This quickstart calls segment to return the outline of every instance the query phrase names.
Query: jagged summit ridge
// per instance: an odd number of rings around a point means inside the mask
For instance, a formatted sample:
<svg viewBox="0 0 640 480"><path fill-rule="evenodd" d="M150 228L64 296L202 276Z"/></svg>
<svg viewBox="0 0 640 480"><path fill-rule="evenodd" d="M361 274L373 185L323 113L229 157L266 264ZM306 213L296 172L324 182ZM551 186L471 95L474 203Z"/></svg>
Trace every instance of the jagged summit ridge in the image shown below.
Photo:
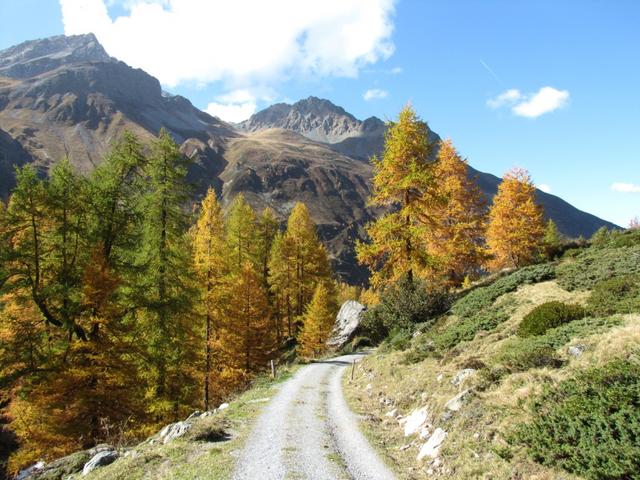
<svg viewBox="0 0 640 480"><path fill-rule="evenodd" d="M95 62L116 62L117 60L109 56L93 34L89 33L84 35L66 36L62 35L24 42L0 52L0 76L21 79L30 78L55 69L61 66Z"/></svg>
<svg viewBox="0 0 640 480"><path fill-rule="evenodd" d="M277 103L259 112L240 124L241 129L250 132L271 128L281 128L293 131L301 134L312 140L330 144L337 144L349 138L364 136L384 130L384 123L376 117L371 117L363 121L359 120L342 108L325 99L310 96L293 104Z"/></svg>

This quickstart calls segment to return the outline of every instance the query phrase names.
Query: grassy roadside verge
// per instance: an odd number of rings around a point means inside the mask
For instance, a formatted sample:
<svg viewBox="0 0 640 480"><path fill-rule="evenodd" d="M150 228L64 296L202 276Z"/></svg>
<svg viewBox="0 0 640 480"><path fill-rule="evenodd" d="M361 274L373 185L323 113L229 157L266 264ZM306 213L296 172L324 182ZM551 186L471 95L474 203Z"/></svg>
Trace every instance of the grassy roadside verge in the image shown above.
<svg viewBox="0 0 640 480"><path fill-rule="evenodd" d="M194 421L194 430L206 437L208 432L223 431L230 435L230 439L213 441L199 440L192 435L186 435L165 445L157 444L141 443L125 456L108 466L98 469L83 478L80 473L70 478L74 479L103 480L182 479L186 480L205 479L225 479L230 478L239 454L253 425L254 421L268 402L278 391L281 384L292 376L300 368L299 364L281 368L276 379L266 377L256 379L252 387L232 401L228 407L212 416Z"/></svg>
<svg viewBox="0 0 640 480"><path fill-rule="evenodd" d="M561 470L534 462L522 447L510 441L510 435L519 425L531 420L529 405L546 386L553 387L587 369L606 365L614 357L627 357L637 350L640 343L640 316L636 314L618 314L575 321L534 338L558 360L558 364L537 366L536 362L521 368L519 363L509 371L504 368L504 363L531 356L526 346L531 340L517 337L516 332L523 317L537 305L550 301L584 304L589 297L589 291L566 291L554 281L546 281L531 285L525 285L497 300L491 307L494 311L504 303L507 319L442 354L416 355L414 350L426 342L426 335L414 337L408 349L378 351L359 362L352 382L347 374L343 379L343 387L347 401L352 410L363 417L361 424L363 432L401 479L453 478L458 479L503 479L570 480L581 478ZM406 436L398 419L424 407L428 410L427 428L430 433L441 427L447 434L436 461L429 458L418 461L416 457L425 440L421 440L418 433ZM449 400L468 389L472 392L454 413L448 412L446 406ZM570 345L582 345L586 348L578 357L569 353ZM454 380L463 369L474 370L471 375L460 380ZM455 326L456 318L451 318L449 323Z"/></svg>

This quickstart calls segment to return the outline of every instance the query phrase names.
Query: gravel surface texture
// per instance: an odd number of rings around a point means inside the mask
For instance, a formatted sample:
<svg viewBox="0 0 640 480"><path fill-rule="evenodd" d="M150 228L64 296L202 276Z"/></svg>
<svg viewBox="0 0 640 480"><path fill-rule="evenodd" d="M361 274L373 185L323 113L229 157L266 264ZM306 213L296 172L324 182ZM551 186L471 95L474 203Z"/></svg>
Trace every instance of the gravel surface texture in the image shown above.
<svg viewBox="0 0 640 480"><path fill-rule="evenodd" d="M357 480L393 480L395 477L379 457L359 430L357 417L348 407L342 392L341 378L354 360L362 359L362 354L352 354L311 364L300 369L293 378L285 382L278 393L265 408L256 422L241 453L233 476L233 480L280 480L284 479L327 480L352 479Z"/></svg>

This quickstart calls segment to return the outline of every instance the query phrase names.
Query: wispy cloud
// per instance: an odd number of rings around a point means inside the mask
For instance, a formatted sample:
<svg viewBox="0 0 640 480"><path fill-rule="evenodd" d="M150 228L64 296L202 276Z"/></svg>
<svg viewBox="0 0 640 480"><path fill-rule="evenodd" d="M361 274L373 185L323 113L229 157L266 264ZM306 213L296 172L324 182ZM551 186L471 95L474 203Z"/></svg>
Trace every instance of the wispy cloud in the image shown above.
<svg viewBox="0 0 640 480"><path fill-rule="evenodd" d="M502 107L506 105L511 105L521 99L522 99L522 93L517 89L510 89L493 98L487 101L487 104L490 108L495 109Z"/></svg>
<svg viewBox="0 0 640 480"><path fill-rule="evenodd" d="M382 99L387 97L388 96L388 92L384 90L380 89L368 89L363 95L364 100L368 101L378 99Z"/></svg>
<svg viewBox="0 0 640 480"><path fill-rule="evenodd" d="M570 95L569 91L547 86L540 88L536 93L523 94L517 89L510 89L487 101L487 105L493 109L504 107L508 107L514 115L530 118L536 118L544 114L549 113L564 107L568 102Z"/></svg>
<svg viewBox="0 0 640 480"><path fill-rule="evenodd" d="M640 186L632 183L616 182L611 185L611 188L613 191L625 193L640 193Z"/></svg>
<svg viewBox="0 0 640 480"><path fill-rule="evenodd" d="M543 183L543 184L536 185L538 189L546 193L551 193L552 191L550 185L546 184Z"/></svg>
<svg viewBox="0 0 640 480"><path fill-rule="evenodd" d="M403 71L402 67L394 67L388 71L389 74L394 75L399 75L403 73Z"/></svg>

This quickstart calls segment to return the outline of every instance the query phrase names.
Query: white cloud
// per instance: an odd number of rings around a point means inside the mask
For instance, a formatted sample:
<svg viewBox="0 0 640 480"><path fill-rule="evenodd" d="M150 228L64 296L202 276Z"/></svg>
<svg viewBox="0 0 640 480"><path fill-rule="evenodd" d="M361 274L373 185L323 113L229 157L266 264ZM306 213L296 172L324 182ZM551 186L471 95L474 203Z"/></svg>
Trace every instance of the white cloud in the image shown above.
<svg viewBox="0 0 640 480"><path fill-rule="evenodd" d="M611 185L611 188L613 191L625 193L640 193L640 185L636 185L632 183L616 182Z"/></svg>
<svg viewBox="0 0 640 480"><path fill-rule="evenodd" d="M256 97L250 92L244 89L239 89L217 97L214 102L209 103L205 110L208 113L229 122L240 122L249 118L257 109Z"/></svg>
<svg viewBox="0 0 640 480"><path fill-rule="evenodd" d="M514 115L531 118L535 118L563 107L567 104L570 94L567 90L561 90L551 87L542 87L537 92L524 95L517 89L510 89L502 93L496 97L487 101L487 105L493 109L504 107L509 107Z"/></svg>
<svg viewBox="0 0 640 480"><path fill-rule="evenodd" d="M550 185L546 184L540 184L536 186L538 189L546 193L551 193L552 191Z"/></svg>
<svg viewBox="0 0 640 480"><path fill-rule="evenodd" d="M522 95L518 89L509 89L496 97L487 101L487 104L490 108L495 109L507 105L514 103L522 98Z"/></svg>
<svg viewBox="0 0 640 480"><path fill-rule="evenodd" d="M390 70L389 71L390 74L395 75L399 75L403 73L403 71L402 67L395 67Z"/></svg>
<svg viewBox="0 0 640 480"><path fill-rule="evenodd" d="M395 0L326 0L312 4L298 0L130 0L122 1L128 13L113 20L109 17L105 0L60 0L65 34L94 33L110 54L159 78L163 84L171 87L184 82L205 83L223 81L234 88L266 83L294 75L339 76L354 77L363 66L389 57L394 49L391 38Z"/></svg>
<svg viewBox="0 0 640 480"><path fill-rule="evenodd" d="M375 89L370 89L366 91L363 95L364 100L368 101L376 99L382 99L387 97L388 96L388 92L384 90L373 88Z"/></svg>
<svg viewBox="0 0 640 480"><path fill-rule="evenodd" d="M543 87L536 93L528 98L528 100L518 104L512 108L512 112L516 115L531 118L535 118L543 114L554 111L565 106L569 98L570 93L566 90L559 90L552 87Z"/></svg>

